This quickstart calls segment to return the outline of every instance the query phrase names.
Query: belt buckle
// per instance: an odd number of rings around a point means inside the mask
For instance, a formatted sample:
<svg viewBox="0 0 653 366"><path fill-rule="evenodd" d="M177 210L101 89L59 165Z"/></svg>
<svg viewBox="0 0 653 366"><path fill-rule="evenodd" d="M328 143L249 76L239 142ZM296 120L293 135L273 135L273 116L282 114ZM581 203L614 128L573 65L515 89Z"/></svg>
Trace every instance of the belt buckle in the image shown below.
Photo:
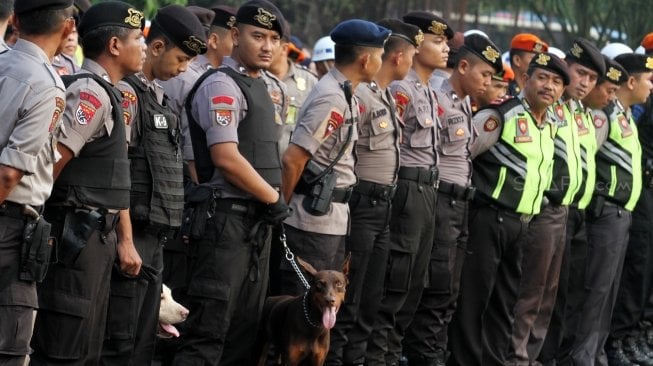
<svg viewBox="0 0 653 366"><path fill-rule="evenodd" d="M534 215L528 214L521 214L520 217L520 222L528 224L533 219Z"/></svg>

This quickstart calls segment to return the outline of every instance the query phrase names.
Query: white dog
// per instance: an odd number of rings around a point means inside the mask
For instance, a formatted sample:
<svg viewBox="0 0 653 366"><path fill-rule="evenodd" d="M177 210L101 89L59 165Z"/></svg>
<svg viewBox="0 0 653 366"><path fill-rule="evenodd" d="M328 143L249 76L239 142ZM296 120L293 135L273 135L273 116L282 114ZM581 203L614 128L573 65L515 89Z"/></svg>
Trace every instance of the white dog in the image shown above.
<svg viewBox="0 0 653 366"><path fill-rule="evenodd" d="M172 298L171 291L165 284L163 284L161 296L159 319L159 327L158 336L164 338L179 337L180 333L173 325L185 321L190 311L178 303Z"/></svg>

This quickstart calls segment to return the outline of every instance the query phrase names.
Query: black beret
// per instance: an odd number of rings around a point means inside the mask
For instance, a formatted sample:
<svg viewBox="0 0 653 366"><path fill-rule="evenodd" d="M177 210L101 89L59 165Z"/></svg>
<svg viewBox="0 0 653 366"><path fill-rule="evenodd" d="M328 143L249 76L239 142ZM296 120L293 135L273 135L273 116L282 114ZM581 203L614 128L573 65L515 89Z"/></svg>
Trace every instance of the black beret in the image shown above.
<svg viewBox="0 0 653 366"><path fill-rule="evenodd" d="M390 35L390 30L365 20L357 19L350 19L340 23L331 31L330 36L336 45L349 46L360 46L380 48L384 47L385 42Z"/></svg>
<svg viewBox="0 0 653 366"><path fill-rule="evenodd" d="M443 19L430 12L422 11L414 11L403 16L403 20L404 22L418 26L424 33L431 33L440 36L444 36L449 40L453 38L454 32L450 25Z"/></svg>
<svg viewBox="0 0 653 366"><path fill-rule="evenodd" d="M266 29L277 31L282 38L284 36L283 25L284 17L280 10L273 4L266 0L250 0L242 5L238 10L236 16L236 23L247 24Z"/></svg>
<svg viewBox="0 0 653 366"><path fill-rule="evenodd" d="M222 28L231 29L235 25L236 21L236 16L237 10L233 7L225 5L220 5L213 8L212 9L216 16L213 19L212 25L222 27Z"/></svg>
<svg viewBox="0 0 653 366"><path fill-rule="evenodd" d="M501 52L495 44L488 38L478 34L470 34L464 38L464 43L463 48L474 54L493 67L496 73L503 71L503 67L501 55Z"/></svg>
<svg viewBox="0 0 653 366"><path fill-rule="evenodd" d="M600 75L605 74L606 65L603 56L598 48L591 42L583 38L576 38L574 42L569 50L566 54L566 60L578 63L595 71Z"/></svg>
<svg viewBox="0 0 653 366"><path fill-rule="evenodd" d="M119 1L110 1L98 3L90 7L84 14L78 27L79 36L83 38L85 34L94 29L105 26L112 26L123 27L133 29L139 29L144 30L145 22L144 14L129 4Z"/></svg>
<svg viewBox="0 0 653 366"><path fill-rule="evenodd" d="M210 26L213 20L215 15L214 11L200 6L189 5L191 6L186 6L187 11L188 10L197 17L203 27L206 29Z"/></svg>
<svg viewBox="0 0 653 366"><path fill-rule="evenodd" d="M616 56L613 60L617 62L630 74L635 73L653 72L653 57L645 55L633 53L626 53Z"/></svg>
<svg viewBox="0 0 653 366"><path fill-rule="evenodd" d="M74 0L74 4L77 9L78 9L80 13L84 13L85 12L91 7L91 3L90 0Z"/></svg>
<svg viewBox="0 0 653 366"><path fill-rule="evenodd" d="M567 67L564 61L563 61L557 56L551 53L539 53L532 59L529 65L529 69L534 68L539 68L556 73L562 77L564 85L569 85L570 79Z"/></svg>
<svg viewBox="0 0 653 366"><path fill-rule="evenodd" d="M627 71L617 62L606 56L604 56L604 59L606 67L606 73L599 79L603 81L608 81L614 84L620 85L628 79L629 75Z"/></svg>
<svg viewBox="0 0 653 366"><path fill-rule="evenodd" d="M32 12L38 10L51 10L64 9L73 6L73 0L14 0L14 13L18 15L29 12Z"/></svg>
<svg viewBox="0 0 653 366"><path fill-rule="evenodd" d="M169 38L174 44L187 54L191 56L205 53L207 49L206 34L202 25L196 16L187 9L179 5L169 5L159 9L151 24L151 28L156 28Z"/></svg>
<svg viewBox="0 0 653 366"><path fill-rule="evenodd" d="M402 20L386 18L379 21L376 24L385 28L389 29L391 32L390 36L400 38L412 44L413 46L418 47L420 46L424 38L423 32L417 26L400 21Z"/></svg>

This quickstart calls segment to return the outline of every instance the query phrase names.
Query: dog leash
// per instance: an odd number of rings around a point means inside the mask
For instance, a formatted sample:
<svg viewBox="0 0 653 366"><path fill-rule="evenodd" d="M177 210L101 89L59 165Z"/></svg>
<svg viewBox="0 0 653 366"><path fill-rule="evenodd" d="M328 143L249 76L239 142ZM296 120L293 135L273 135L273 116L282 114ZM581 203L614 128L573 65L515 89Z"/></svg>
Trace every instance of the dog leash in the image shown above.
<svg viewBox="0 0 653 366"><path fill-rule="evenodd" d="M310 289L310 285L304 276L300 269L295 260L295 256L290 249L287 244L287 240L285 232L284 224L280 224L281 232L279 238L284 248L285 252L285 257L290 263L292 267L307 290Z"/></svg>

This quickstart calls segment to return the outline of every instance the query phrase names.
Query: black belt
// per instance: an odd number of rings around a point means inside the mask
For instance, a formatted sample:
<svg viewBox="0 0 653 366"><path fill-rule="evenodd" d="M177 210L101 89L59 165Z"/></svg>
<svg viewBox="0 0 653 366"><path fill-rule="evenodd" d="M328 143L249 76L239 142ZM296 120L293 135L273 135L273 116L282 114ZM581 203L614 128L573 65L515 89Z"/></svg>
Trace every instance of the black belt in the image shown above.
<svg viewBox="0 0 653 366"><path fill-rule="evenodd" d="M351 194L353 190L352 186L348 186L350 187L342 188L334 188L332 198L332 202L335 203L348 203L349 200L351 196Z"/></svg>
<svg viewBox="0 0 653 366"><path fill-rule="evenodd" d="M22 220L26 219L30 215L26 213L25 205L9 201L4 201L0 206L0 216L4 216ZM32 207L36 212L41 213L42 211L42 206L35 207L33 205Z"/></svg>
<svg viewBox="0 0 653 366"><path fill-rule="evenodd" d="M266 205L261 202L247 199L229 198L220 198L215 200L215 209L222 212L234 214L245 217L255 217L260 216L264 211Z"/></svg>
<svg viewBox="0 0 653 366"><path fill-rule="evenodd" d="M524 223L530 223L535 215L518 213L514 209L501 204L495 200L485 196L485 195L479 193L474 196L474 202L479 203L483 205L502 212L508 216L513 217L518 219Z"/></svg>
<svg viewBox="0 0 653 366"><path fill-rule="evenodd" d="M103 217L104 223L104 227L98 228L98 231L105 235L114 230L119 220L119 213L108 213L103 207L95 210L87 208L83 208L68 206L48 205L44 214L49 221L63 221L68 212L87 212L85 213L98 212Z"/></svg>
<svg viewBox="0 0 653 366"><path fill-rule="evenodd" d="M395 195L397 186L394 184L388 185L384 185L367 181L359 181L357 185L354 187L354 191L360 194L368 196L375 199L391 201Z"/></svg>
<svg viewBox="0 0 653 366"><path fill-rule="evenodd" d="M469 201L473 199L475 195L476 189L475 187L465 187L455 184L444 181L441 180L438 185L438 192L448 195L454 199L459 200Z"/></svg>
<svg viewBox="0 0 653 366"><path fill-rule="evenodd" d="M433 168L429 169L414 167L400 167L398 174L398 178L408 180L414 181L418 183L430 185L436 185L438 181L438 172L437 168Z"/></svg>

